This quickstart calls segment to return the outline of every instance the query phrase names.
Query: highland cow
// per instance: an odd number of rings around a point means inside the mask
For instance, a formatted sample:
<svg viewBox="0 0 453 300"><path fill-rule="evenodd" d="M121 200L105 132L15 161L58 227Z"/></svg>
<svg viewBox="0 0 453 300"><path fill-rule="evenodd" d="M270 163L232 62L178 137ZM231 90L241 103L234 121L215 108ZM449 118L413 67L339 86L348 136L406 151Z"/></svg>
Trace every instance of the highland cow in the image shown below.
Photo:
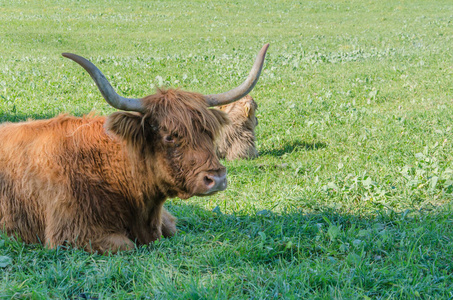
<svg viewBox="0 0 453 300"><path fill-rule="evenodd" d="M0 227L10 235L17 235L26 243L41 243L50 248L66 245L100 253L132 249L135 244L147 244L160 238L174 235L176 231L175 218L162 207L166 199L176 197L186 199L195 195L202 196L211 195L226 188L226 168L221 165L215 152L215 140L224 126L229 123L226 114L219 110L208 108L234 102L248 94L253 88L259 78L268 44L261 49L248 77L243 84L225 93L208 95L172 89L158 90L155 94L138 99L126 98L118 95L97 67L82 57L67 53L62 55L77 62L90 74L106 101L120 111L106 117L89 115L81 118L63 115L50 119L11 124L7 123L0 126Z"/></svg>

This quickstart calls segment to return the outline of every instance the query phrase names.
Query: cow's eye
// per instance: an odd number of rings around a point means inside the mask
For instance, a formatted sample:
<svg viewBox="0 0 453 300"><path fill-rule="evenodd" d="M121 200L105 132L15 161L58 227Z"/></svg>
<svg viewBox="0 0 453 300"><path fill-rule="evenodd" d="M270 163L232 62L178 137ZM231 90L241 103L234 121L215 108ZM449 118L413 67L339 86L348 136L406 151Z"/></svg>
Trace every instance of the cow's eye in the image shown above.
<svg viewBox="0 0 453 300"><path fill-rule="evenodd" d="M174 143L175 141L174 137L171 135L167 135L164 137L164 141L167 143Z"/></svg>

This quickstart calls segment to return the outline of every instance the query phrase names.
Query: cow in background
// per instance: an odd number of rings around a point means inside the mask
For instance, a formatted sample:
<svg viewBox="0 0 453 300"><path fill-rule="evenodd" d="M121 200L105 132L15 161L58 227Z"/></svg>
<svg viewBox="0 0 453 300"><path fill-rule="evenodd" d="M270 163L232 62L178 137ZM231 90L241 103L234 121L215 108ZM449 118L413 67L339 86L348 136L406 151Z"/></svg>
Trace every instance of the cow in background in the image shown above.
<svg viewBox="0 0 453 300"><path fill-rule="evenodd" d="M258 157L258 152L255 145L255 128L258 123L256 116L257 104L251 96L247 95L241 99L228 105L221 106L218 108L226 113L232 123L225 125L217 144L217 153L220 158L226 158L227 160L244 159L252 159Z"/></svg>

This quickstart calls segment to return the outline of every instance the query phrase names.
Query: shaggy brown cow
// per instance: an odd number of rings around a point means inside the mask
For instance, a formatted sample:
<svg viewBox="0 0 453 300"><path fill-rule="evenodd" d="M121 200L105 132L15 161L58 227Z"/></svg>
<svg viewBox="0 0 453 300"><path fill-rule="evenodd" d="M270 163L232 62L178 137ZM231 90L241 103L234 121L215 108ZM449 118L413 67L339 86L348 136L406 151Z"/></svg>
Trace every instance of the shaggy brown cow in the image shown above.
<svg viewBox="0 0 453 300"><path fill-rule="evenodd" d="M158 90L156 94L139 99L124 98L117 94L103 75L90 61L73 54L63 54L86 69L109 104L123 111L114 113L106 117L87 116L80 118L64 115L52 119L0 125L0 228L12 235L17 234L24 242L31 243L41 242L51 249L63 244L82 248L88 251L113 252L134 248L134 243L147 244L159 238L171 236L176 232L175 218L163 208L164 201L170 197L188 198L194 195L202 196L226 189L226 171L216 156L214 142L222 127L229 122L224 112L207 107L222 105L238 100L249 92L258 80L268 45L264 45L248 77L242 85L225 93L207 95L171 89L167 90Z"/></svg>
<svg viewBox="0 0 453 300"><path fill-rule="evenodd" d="M218 141L217 155L221 158L226 158L227 160L242 159L252 159L258 157L258 152L255 145L255 135L254 130L258 123L255 113L257 109L257 104L250 95L248 95L233 103L219 107L219 109L227 113L231 123L225 126Z"/></svg>

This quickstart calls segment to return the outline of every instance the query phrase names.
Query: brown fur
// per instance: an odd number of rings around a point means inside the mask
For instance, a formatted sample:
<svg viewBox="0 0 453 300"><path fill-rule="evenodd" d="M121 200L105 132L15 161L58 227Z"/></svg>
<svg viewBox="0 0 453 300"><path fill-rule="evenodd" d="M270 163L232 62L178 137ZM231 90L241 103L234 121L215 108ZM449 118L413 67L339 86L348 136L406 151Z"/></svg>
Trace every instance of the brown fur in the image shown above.
<svg viewBox="0 0 453 300"><path fill-rule="evenodd" d="M47 120L31 121L13 124L9 123L0 125L0 228L12 235L16 234L27 243L40 242L53 249L61 244L101 252L133 249L134 243L147 244L163 236L172 236L176 233L175 218L163 208L164 201L170 197L186 198L200 194L203 188L199 186L200 171L224 172L225 168L220 163L215 153L214 141L223 126L230 122L223 112L208 108L200 94L170 89L166 91L160 90L154 95L144 98L148 113L117 112L107 117L87 116L80 118L64 115Z"/></svg>
<svg viewBox="0 0 453 300"><path fill-rule="evenodd" d="M258 123L256 116L257 104L251 96L247 95L238 101L227 105L221 106L220 109L228 114L231 124L225 126L223 131L218 141L217 152L220 158L226 158L227 160L242 159L252 159L258 157L258 152L255 145L256 140L254 130Z"/></svg>

